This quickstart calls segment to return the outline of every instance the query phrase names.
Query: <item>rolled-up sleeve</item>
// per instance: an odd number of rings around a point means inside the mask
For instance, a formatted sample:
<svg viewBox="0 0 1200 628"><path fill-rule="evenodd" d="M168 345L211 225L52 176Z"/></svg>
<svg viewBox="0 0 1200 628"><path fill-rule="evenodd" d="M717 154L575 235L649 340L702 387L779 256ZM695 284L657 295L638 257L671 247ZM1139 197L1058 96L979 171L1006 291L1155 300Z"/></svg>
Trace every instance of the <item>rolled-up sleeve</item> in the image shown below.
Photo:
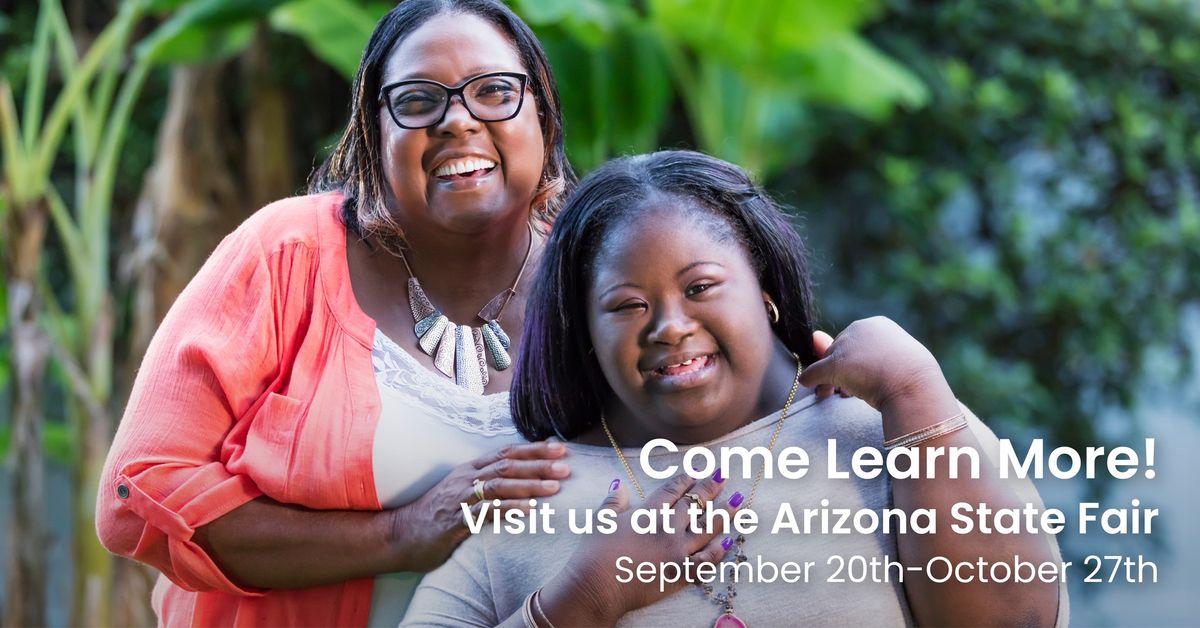
<svg viewBox="0 0 1200 628"><path fill-rule="evenodd" d="M222 242L177 300L156 333L139 370L131 396L106 461L98 489L96 519L98 536L108 551L152 565L179 586L192 591L223 591L246 596L262 593L233 584L193 538L196 529L263 494L250 477L230 472L229 463L243 453L247 425L280 372L272 282L261 241L245 224Z"/></svg>

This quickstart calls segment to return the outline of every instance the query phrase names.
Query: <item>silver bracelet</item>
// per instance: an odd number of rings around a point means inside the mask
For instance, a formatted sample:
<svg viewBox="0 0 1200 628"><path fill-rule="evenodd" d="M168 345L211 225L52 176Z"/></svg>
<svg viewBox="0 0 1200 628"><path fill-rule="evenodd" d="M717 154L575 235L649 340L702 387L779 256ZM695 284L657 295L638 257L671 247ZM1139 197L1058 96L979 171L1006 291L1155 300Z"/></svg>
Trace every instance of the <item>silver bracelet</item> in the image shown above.
<svg viewBox="0 0 1200 628"><path fill-rule="evenodd" d="M920 429L905 435L884 441L884 450L889 450L899 447L910 447L957 431L967 427L968 423L964 413L960 412L954 416L941 422Z"/></svg>
<svg viewBox="0 0 1200 628"><path fill-rule="evenodd" d="M533 597L537 592L536 590L526 597L522 606L522 616L524 624L526 628L540 628L536 620L533 615L532 604Z"/></svg>
<svg viewBox="0 0 1200 628"><path fill-rule="evenodd" d="M540 595L541 589L539 588L527 596L522 606L522 617L526 628L554 628L548 617L540 606Z"/></svg>
<svg viewBox="0 0 1200 628"><path fill-rule="evenodd" d="M544 624L546 628L555 628L542 608L540 601L540 596L541 590L540 588L534 592L532 596L532 602L537 615Z"/></svg>

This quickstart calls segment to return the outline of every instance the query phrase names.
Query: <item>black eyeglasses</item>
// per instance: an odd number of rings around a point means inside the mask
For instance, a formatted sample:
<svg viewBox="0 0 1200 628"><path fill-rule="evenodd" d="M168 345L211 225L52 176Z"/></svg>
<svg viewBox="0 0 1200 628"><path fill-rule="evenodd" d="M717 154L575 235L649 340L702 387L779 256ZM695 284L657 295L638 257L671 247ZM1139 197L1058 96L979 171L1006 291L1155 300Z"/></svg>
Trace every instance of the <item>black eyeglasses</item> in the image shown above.
<svg viewBox="0 0 1200 628"><path fill-rule="evenodd" d="M484 122L497 122L514 118L520 111L527 82L526 74L507 72L493 72L470 78L457 87L450 87L432 80L408 80L386 85L380 91L380 97L396 124L404 129L418 129L430 127L441 123L448 111L452 98L456 95L460 96L468 113L477 120Z"/></svg>

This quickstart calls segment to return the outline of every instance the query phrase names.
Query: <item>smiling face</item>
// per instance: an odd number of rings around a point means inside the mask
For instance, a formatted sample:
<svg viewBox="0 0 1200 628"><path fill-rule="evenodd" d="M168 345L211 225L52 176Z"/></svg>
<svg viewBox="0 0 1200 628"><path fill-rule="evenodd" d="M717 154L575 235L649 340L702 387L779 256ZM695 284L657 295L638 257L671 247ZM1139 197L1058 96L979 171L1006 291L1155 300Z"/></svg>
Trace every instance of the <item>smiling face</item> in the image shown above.
<svg viewBox="0 0 1200 628"><path fill-rule="evenodd" d="M619 424L622 444L631 445L661 436L683 444L712 440L778 408L778 378L767 378L768 370L791 359L771 330L764 304L764 295L746 250L723 219L671 197L659 196L648 200L633 220L627 220L608 233L595 260L587 300L588 323L597 361L614 394L606 406L607 417L615 430Z"/></svg>
<svg viewBox="0 0 1200 628"><path fill-rule="evenodd" d="M469 114L458 97L454 97L443 121L425 129L405 129L397 126L385 106L379 110L381 152L390 210L402 227L415 235L439 229L464 234L480 233L501 222L526 219L543 169L544 147L535 96L527 90L518 116L501 122L479 122ZM513 41L493 25L474 15L447 13L434 17L399 42L386 65L380 84L386 85L410 79L426 79L454 87L478 75L494 72L530 73L522 64Z"/></svg>

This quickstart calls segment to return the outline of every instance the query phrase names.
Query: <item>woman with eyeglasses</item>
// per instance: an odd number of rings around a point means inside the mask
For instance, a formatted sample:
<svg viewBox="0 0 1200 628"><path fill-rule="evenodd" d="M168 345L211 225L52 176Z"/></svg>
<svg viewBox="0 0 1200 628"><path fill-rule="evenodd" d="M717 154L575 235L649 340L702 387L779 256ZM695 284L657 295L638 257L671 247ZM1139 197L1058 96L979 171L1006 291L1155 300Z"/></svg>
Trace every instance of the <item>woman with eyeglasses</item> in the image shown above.
<svg viewBox="0 0 1200 628"><path fill-rule="evenodd" d="M310 195L278 201L258 212L225 239L175 303L147 352L105 467L98 495L97 528L104 547L162 571L152 598L160 622L167 625L352 625L397 624L421 574L441 564L467 534L459 504L501 500L502 508L528 508L528 499L553 495L569 472L562 443L524 443L511 423L508 394L532 272L562 195L576 180L564 152L558 96L545 54L527 25L500 3L487 0L410 0L394 8L376 26L354 80L351 119L336 149L317 173Z"/></svg>

